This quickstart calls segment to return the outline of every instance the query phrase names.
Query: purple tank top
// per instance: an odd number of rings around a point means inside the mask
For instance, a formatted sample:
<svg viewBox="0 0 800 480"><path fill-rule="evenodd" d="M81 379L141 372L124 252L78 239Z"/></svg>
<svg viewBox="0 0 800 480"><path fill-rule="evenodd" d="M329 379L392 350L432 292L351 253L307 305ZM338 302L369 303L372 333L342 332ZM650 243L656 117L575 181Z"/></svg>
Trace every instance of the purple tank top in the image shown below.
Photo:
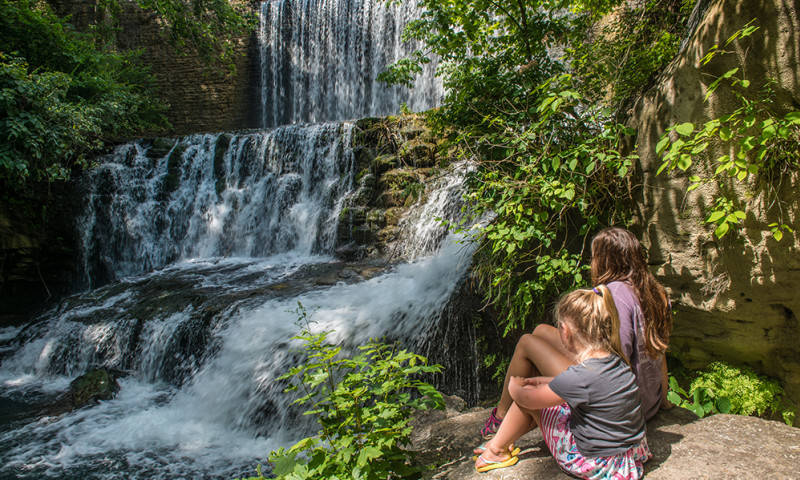
<svg viewBox="0 0 800 480"><path fill-rule="evenodd" d="M623 353L627 355L638 384L645 420L650 419L658 412L663 394L662 389L662 368L663 354L654 359L645 354L644 319L639 300L631 286L627 282L615 281L607 285L612 294L620 318L620 339Z"/></svg>

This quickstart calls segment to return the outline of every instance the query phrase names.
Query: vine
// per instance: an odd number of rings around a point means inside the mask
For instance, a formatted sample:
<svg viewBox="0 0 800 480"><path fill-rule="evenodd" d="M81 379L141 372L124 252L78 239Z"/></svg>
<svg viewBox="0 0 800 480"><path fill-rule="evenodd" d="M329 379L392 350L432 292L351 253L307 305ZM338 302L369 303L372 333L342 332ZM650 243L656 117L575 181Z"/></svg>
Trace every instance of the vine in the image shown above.
<svg viewBox="0 0 800 480"><path fill-rule="evenodd" d="M775 112L773 82L769 81L754 97L747 94L750 84L738 67L729 70L710 84L705 97L706 102L723 82L729 82L740 106L727 115L712 119L701 126L688 122L669 127L657 144L656 153L662 157L663 162L657 173L679 170L685 172L694 171L693 166L706 157L710 145L721 151L730 151L713 160L714 172L704 175L695 172L689 176L688 193L706 184L715 185L718 192L704 222L715 227L714 234L718 239L738 229L747 215L739 198L724 194L726 182L741 186L752 185L757 178L763 178L765 188L773 197L777 195L773 179L800 166L800 153L796 148L800 135L800 112L794 111L781 116ZM750 22L732 35L722 47L715 45L701 61L705 66L717 56L737 53L724 49L734 41L751 35L759 29ZM786 232L793 232L792 228L781 219L768 225L769 232L778 242Z"/></svg>

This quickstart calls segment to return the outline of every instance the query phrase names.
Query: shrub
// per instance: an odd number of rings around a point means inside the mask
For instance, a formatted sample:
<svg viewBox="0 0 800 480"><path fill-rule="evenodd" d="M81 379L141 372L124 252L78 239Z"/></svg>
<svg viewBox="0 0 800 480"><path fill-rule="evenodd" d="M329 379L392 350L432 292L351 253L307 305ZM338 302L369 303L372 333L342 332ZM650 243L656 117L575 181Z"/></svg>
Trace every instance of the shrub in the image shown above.
<svg viewBox="0 0 800 480"><path fill-rule="evenodd" d="M770 414L780 416L787 424L791 425L796 412L786 403L782 388L777 381L758 374L745 367L738 368L722 363L717 362L709 365L708 369L692 382L691 388L705 388L716 392L729 398L731 403L730 413L745 415L769 416Z"/></svg>
<svg viewBox="0 0 800 480"><path fill-rule="evenodd" d="M273 467L272 473L280 479L358 479L369 480L406 478L420 471L411 464L413 452L403 448L409 444L412 428L409 423L415 410L444 409L443 397L431 385L418 379L419 375L441 372L441 365L428 365L425 358L388 344L371 341L366 345L359 347L360 353L351 358L342 358L341 347L326 343L328 332L312 333L308 316L301 304L297 310L301 333L294 338L304 342L300 350L307 358L306 363L292 368L280 378L292 382L285 392L298 392L302 395L292 403L309 406L304 415L314 415L321 429L317 434L303 439L287 450L282 447L268 455ZM248 480L264 479L258 467L259 476Z"/></svg>
<svg viewBox="0 0 800 480"><path fill-rule="evenodd" d="M778 417L791 426L796 413L786 400L782 388L778 382L756 373L745 367L734 367L718 361L711 364L695 378L691 382L688 393L680 387L675 377L670 377L670 391L668 395L669 400L679 406L691 410L700 417L716 413L727 413L743 415L755 415L768 418Z"/></svg>

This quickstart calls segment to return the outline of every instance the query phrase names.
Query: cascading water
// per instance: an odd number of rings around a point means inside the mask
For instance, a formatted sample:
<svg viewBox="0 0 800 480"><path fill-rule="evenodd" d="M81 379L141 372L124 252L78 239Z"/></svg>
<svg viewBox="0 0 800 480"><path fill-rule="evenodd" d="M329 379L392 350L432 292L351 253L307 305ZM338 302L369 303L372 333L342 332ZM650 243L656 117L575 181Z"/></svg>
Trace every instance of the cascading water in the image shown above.
<svg viewBox="0 0 800 480"><path fill-rule="evenodd" d="M352 187L353 157L350 147L353 125L345 123L286 127L260 133L200 135L179 140L168 152L151 152L154 148L145 142L137 142L118 148L114 155L92 172L85 188L88 193L88 212L81 226L90 284L96 284L103 275L118 278L159 268L179 260L225 256L258 257L288 252L304 255L330 253L333 245L337 215L343 195Z"/></svg>
<svg viewBox="0 0 800 480"><path fill-rule="evenodd" d="M409 261L393 264L377 259L346 263L334 258L341 207L354 185L353 123L282 126L271 131L198 135L174 141L143 140L124 145L82 179L87 211L79 221L87 292L69 298L24 328L0 329L0 479L56 477L63 479L228 479L252 474L253 465L265 462L268 452L307 433L304 421L289 405L276 378L301 359L294 352L298 301L314 314L315 328L335 331L329 338L350 349L372 338L387 337L422 352L470 380L469 364L463 363L469 345L458 345L452 334L464 327L448 318L448 331L434 337L471 260L472 245L457 243L437 219L455 219L461 215L460 188L465 166L444 175L400 225L404 240L395 245L391 256ZM371 83L379 68L400 55L399 33L410 14L406 6L384 7L381 3L277 0L263 5L265 125L391 113L404 98L414 110L433 107L441 91L433 82L417 89L416 97ZM64 396L72 379L97 366L121 372L119 391L114 399L70 412L52 408ZM456 390L474 393L472 385Z"/></svg>
<svg viewBox="0 0 800 480"><path fill-rule="evenodd" d="M424 67L412 90L397 86L390 87L376 81L376 76L390 64L415 50L417 46L401 41L403 27L419 14L414 2L402 2L389 6L376 0L270 0L262 3L260 33L262 48L262 97L263 127L269 127L298 122L312 122L358 118L396 113L404 101L411 110L420 111L436 107L443 92L440 81L434 76L437 65L435 59Z"/></svg>
<svg viewBox="0 0 800 480"><path fill-rule="evenodd" d="M296 411L289 409L277 377L300 359L292 351L298 300L313 313L318 327L335 331L331 339L351 347L384 335L413 347L423 345L469 265L471 247L453 242L442 225L427 218L457 216L461 168L440 180L441 185L416 210L420 220L407 222L404 252L412 262L392 266L375 261L345 264L330 256L338 210L353 184L349 124L291 126L264 133L193 136L155 154L147 141L124 145L89 178L87 213L81 224L86 236L87 257L101 257L121 280L68 299L15 336L0 367L0 401L11 414L0 425L0 460L5 466L0 478L39 478L44 475L65 478L231 478L245 475L273 449L305 433ZM70 380L96 365L126 372L116 399L69 413L50 413L47 406L66 389ZM377 268L384 273L365 280Z"/></svg>

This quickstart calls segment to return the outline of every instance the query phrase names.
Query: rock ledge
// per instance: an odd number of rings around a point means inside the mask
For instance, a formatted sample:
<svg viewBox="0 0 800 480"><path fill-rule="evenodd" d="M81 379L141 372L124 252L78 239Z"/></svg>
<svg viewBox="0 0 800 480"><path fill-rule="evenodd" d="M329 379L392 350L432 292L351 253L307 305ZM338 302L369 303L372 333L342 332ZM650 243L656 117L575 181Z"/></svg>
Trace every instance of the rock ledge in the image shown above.
<svg viewBox="0 0 800 480"><path fill-rule="evenodd" d="M660 413L647 424L648 440L654 456L645 466L646 479L739 479L743 478L796 479L800 463L800 430L778 422L752 417L729 415L717 415L700 419L686 409L674 408ZM538 429L526 435L516 444L522 449L519 463L515 466L479 474L474 470L471 449L483 442L477 432L489 413L490 409L473 409L463 413L454 411L451 407L453 401L448 401L448 412L427 412L416 419L413 441L413 448L420 452L419 461L425 464L440 465L425 478L449 480L544 479L573 479L561 471L551 457Z"/></svg>

